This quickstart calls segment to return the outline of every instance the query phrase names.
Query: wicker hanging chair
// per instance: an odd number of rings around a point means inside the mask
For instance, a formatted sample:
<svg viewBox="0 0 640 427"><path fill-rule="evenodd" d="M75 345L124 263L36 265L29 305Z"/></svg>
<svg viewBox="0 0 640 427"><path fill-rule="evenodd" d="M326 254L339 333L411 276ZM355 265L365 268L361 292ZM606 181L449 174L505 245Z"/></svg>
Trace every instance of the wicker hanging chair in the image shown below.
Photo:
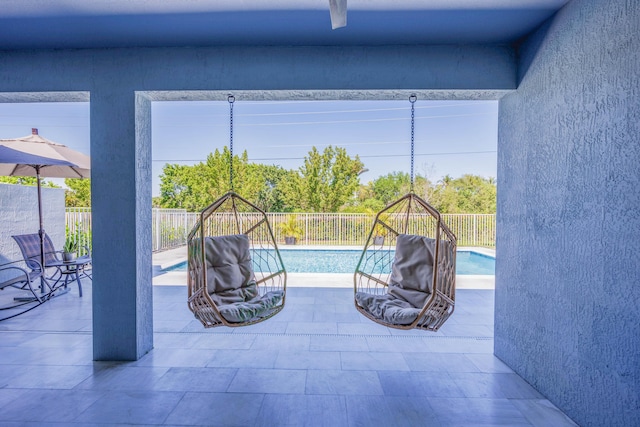
<svg viewBox="0 0 640 427"><path fill-rule="evenodd" d="M195 316L205 327L226 326L245 326L263 321L275 315L284 308L286 288L286 273L266 213L234 192L229 192L201 212L200 218L188 236L188 306Z"/></svg>
<svg viewBox="0 0 640 427"><path fill-rule="evenodd" d="M234 327L251 325L272 317L284 308L287 276L272 230L265 212L233 191L229 191L202 211L198 220L188 236L188 307L205 327L227 326ZM230 180L233 189L233 99L230 95L229 102L231 107Z"/></svg>
<svg viewBox="0 0 640 427"><path fill-rule="evenodd" d="M354 277L354 300L357 310L370 319L385 326L401 329L420 329L435 331L453 314L455 302L455 273L456 237L442 221L439 213L417 195L409 193L378 213L356 269ZM381 236L385 241L379 242Z"/></svg>
<svg viewBox="0 0 640 427"><path fill-rule="evenodd" d="M455 302L456 237L443 222L439 212L413 192L414 128L414 110L415 96L411 96L411 191L378 213L366 242L354 275L354 302L358 311L368 318L382 325L399 329L418 329L437 331L453 313Z"/></svg>

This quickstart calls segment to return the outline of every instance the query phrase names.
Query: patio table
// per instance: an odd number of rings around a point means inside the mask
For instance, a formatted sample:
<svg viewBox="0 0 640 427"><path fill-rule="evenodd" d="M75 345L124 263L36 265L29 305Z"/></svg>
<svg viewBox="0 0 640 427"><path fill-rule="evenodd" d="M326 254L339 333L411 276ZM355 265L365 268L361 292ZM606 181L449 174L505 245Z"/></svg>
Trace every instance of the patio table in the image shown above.
<svg viewBox="0 0 640 427"><path fill-rule="evenodd" d="M83 256L73 260L60 262L53 264L49 264L48 267L58 267L61 275L59 279L54 283L54 287L64 279L63 287L67 289L69 283L77 282L79 291L79 296L82 297L82 288L80 278L81 273L88 276L84 271L87 265L91 263L91 258L88 256Z"/></svg>

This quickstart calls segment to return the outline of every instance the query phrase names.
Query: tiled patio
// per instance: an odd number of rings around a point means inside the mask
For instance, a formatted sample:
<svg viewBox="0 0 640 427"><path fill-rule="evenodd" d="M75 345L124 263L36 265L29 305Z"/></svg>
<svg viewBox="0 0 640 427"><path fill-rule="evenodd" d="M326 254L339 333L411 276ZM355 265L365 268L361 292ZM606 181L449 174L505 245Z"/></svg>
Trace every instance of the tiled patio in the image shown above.
<svg viewBox="0 0 640 427"><path fill-rule="evenodd" d="M0 426L133 425L270 426L465 426L477 425L556 426L576 425L493 355L493 290L459 289L455 314L438 333L412 332L389 329L367 321L352 306L352 289L345 287L295 287L301 277L291 276L284 312L266 322L245 328L204 330L187 309L185 286L154 286L154 349L138 362L92 362L91 283L83 280L84 297L78 298L77 288L23 315L0 323Z"/></svg>

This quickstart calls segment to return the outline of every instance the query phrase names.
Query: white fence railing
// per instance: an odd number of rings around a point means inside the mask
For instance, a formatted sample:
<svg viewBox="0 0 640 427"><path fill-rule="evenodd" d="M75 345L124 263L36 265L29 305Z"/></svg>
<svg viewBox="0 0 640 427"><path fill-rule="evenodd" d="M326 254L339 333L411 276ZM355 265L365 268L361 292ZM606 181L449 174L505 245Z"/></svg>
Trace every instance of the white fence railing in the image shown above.
<svg viewBox="0 0 640 427"><path fill-rule="evenodd" d="M199 217L198 213L190 213L185 210L179 209L164 209L154 208L152 211L152 217L153 251L159 251L164 250L185 245L187 240L187 235Z"/></svg>
<svg viewBox="0 0 640 427"><path fill-rule="evenodd" d="M308 245L342 245L363 246L367 238L373 221L373 216L364 214L328 213L267 213L277 241L283 243L285 237L282 233L280 225L287 221L290 216L295 216L303 234L297 243ZM162 209L154 208L152 218L153 251L159 251L178 247L186 244L187 235L199 217L199 213L191 213L178 209ZM458 239L458 246L495 247L495 230L496 220L494 214L443 214L442 218ZM69 231L85 237L87 246L90 246L91 226L91 208L66 208L66 223Z"/></svg>
<svg viewBox="0 0 640 427"><path fill-rule="evenodd" d="M83 247L91 248L91 235L92 225L91 208L67 208L65 217L66 227L66 233L67 235L71 234L76 236L80 246Z"/></svg>

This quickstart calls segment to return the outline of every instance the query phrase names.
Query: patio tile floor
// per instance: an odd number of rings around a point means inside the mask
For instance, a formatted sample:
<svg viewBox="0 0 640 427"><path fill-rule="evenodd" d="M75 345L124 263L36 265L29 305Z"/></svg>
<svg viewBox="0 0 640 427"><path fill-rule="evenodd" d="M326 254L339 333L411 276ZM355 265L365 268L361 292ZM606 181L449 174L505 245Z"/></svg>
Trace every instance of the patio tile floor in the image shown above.
<svg viewBox="0 0 640 427"><path fill-rule="evenodd" d="M394 330L372 323L354 311L351 288L289 287L284 312L266 322L248 327L203 329L187 310L185 286L154 286L154 350L136 362L92 362L91 357L91 282L83 281L84 296L79 298L76 289L20 316L0 323L0 426L190 425L195 426L454 426L485 425L532 426L571 426L576 425L493 354L493 290L462 289L457 292L456 314L436 333ZM48 402L41 411L32 410L36 402Z"/></svg>

